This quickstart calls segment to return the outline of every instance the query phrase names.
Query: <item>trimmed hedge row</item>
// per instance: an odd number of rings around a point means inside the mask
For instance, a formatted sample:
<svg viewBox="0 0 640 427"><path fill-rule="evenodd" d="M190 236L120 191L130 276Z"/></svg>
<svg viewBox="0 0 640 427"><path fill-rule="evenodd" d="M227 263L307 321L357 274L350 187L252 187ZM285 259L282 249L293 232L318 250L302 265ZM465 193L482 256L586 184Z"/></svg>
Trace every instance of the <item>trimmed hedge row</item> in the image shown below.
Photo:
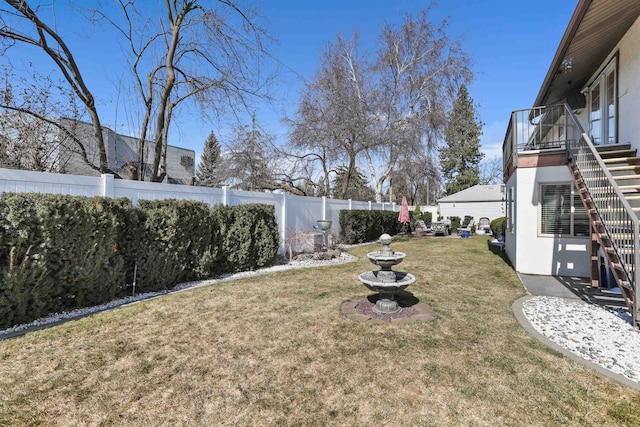
<svg viewBox="0 0 640 427"><path fill-rule="evenodd" d="M506 220L506 217L500 217L495 219L490 222L490 226L492 233L494 236L503 235L503 224Z"/></svg>
<svg viewBox="0 0 640 427"><path fill-rule="evenodd" d="M394 235L401 231L401 225L398 221L398 212L384 211L354 210L341 210L339 214L339 221L343 240L348 244L354 244L375 241L384 233Z"/></svg>
<svg viewBox="0 0 640 427"><path fill-rule="evenodd" d="M253 269L273 264L277 254L278 238L274 207L265 205L219 206L212 208L201 202L168 200L160 201L140 201L140 208L133 208L129 199L91 198L56 195L28 194L5 194L0 200L0 328L34 320L47 314L104 303L131 293L136 272L136 293L167 289L181 282L212 277L229 272Z"/></svg>

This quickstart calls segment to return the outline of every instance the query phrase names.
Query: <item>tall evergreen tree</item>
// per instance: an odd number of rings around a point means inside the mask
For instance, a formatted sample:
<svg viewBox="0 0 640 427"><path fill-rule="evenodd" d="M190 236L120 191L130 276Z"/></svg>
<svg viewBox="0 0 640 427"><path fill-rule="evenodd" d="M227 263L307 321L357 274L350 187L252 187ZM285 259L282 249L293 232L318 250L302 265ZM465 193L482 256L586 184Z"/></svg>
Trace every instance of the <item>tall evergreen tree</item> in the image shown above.
<svg viewBox="0 0 640 427"><path fill-rule="evenodd" d="M333 180L333 188L336 189L346 188L345 192L338 193L338 197L345 199L350 199L363 201L375 200L375 191L370 187L366 178L357 166L350 174L348 166L338 166L335 171L336 174ZM349 180L348 185L344 185L348 178Z"/></svg>
<svg viewBox="0 0 640 427"><path fill-rule="evenodd" d="M484 155L480 150L480 137L482 133L482 123L477 116L473 100L469 95L467 88L463 83L460 87L446 126L444 134L446 146L440 148L440 162L445 181L445 193L449 195L478 184L480 179L480 169L479 165Z"/></svg>
<svg viewBox="0 0 640 427"><path fill-rule="evenodd" d="M217 187L221 185L220 167L221 151L219 143L214 133L212 131L207 138L204 145L204 150L196 173L197 185L209 187Z"/></svg>

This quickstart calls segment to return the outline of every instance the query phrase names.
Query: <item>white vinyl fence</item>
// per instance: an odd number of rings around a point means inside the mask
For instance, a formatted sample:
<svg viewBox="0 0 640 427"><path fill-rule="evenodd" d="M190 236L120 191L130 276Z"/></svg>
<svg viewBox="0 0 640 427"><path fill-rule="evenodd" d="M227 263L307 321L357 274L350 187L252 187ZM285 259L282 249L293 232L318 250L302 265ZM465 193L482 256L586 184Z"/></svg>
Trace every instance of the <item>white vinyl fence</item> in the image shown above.
<svg viewBox="0 0 640 427"><path fill-rule="evenodd" d="M125 197L130 199L135 206L141 200L176 199L202 201L211 206L218 204L229 206L256 203L274 205L280 236L280 251L284 252L287 239L294 233L313 232L317 220L324 219L333 221L332 232L339 233L339 211L363 209L370 210L398 210L395 203L380 203L297 196L284 193L280 194L234 190L226 188L214 188L145 182L117 179L107 174L96 177L17 170L0 168L0 193L25 193L29 192L86 196Z"/></svg>

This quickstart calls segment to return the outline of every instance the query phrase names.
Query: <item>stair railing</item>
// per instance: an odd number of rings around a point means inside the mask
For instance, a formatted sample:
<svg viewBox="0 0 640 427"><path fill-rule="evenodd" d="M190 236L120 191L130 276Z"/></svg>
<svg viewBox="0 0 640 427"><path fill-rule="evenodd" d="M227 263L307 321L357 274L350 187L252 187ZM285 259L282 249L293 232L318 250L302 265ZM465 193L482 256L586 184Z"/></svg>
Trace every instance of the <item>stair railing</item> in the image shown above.
<svg viewBox="0 0 640 427"><path fill-rule="evenodd" d="M565 113L566 137L566 149L568 158L572 159L599 216L602 221L602 225L626 275L632 290L633 300L633 317L634 325L638 326L638 295L637 290L638 276L638 268L640 260L640 221L603 161L591 139L582 127L570 107L566 104L562 106Z"/></svg>
<svg viewBox="0 0 640 427"><path fill-rule="evenodd" d="M567 158L574 162L577 179L581 180L601 223L599 234L611 243L610 247L619 261L615 275L619 279L624 279L627 283L621 285L625 301L632 309L634 326L640 327L638 312L639 305L637 287L639 282L638 271L640 267L640 221L606 166L592 141L569 106L562 104L514 111L506 133L503 148L504 175L506 180L517 167L519 152L566 151Z"/></svg>

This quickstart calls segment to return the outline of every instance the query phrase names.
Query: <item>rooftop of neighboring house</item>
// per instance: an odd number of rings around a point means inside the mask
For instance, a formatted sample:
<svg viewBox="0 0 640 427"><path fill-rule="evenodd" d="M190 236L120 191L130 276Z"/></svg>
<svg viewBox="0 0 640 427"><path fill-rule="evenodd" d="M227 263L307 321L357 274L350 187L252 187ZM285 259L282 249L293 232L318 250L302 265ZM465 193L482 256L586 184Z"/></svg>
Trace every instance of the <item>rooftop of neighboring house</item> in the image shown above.
<svg viewBox="0 0 640 427"><path fill-rule="evenodd" d="M438 203L445 202L479 202L502 201L504 200L504 185L497 184L499 185L477 185L437 200Z"/></svg>

